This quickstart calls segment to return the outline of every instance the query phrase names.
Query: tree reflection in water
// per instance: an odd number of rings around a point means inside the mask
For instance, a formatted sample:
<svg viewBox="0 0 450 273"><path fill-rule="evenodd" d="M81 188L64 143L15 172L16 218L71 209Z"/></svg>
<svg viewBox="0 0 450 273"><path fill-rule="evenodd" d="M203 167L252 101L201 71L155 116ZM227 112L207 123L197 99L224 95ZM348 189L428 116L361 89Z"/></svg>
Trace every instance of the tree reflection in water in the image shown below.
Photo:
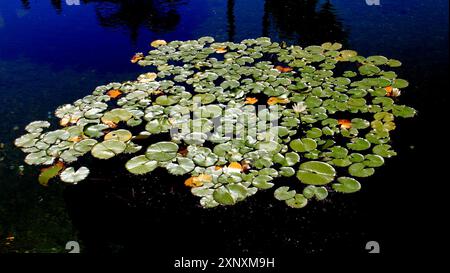
<svg viewBox="0 0 450 273"><path fill-rule="evenodd" d="M320 5L318 0L266 0L264 5L263 28L263 35L270 37L273 31L278 35L281 40L293 40L302 45L316 44L320 44L326 41L340 42L345 44L347 38L347 34L342 23L337 16L334 8L330 1L326 1Z"/></svg>
<svg viewBox="0 0 450 273"><path fill-rule="evenodd" d="M335 8L329 0L324 1L316 0L264 0L264 11L262 19L263 36L272 37L277 37L281 40L286 40L304 45L311 44L318 44L327 41L346 43L347 34L342 23L337 16ZM153 32L165 32L175 30L180 23L181 17L177 10L179 6L190 1L188 0L80 0L84 4L94 3L97 17L100 25L104 27L120 28L124 27L130 31L131 39L137 41L139 30L143 27ZM235 22L235 0L227 0L226 20L228 40L234 41L238 27ZM62 10L62 0L49 0L59 14ZM30 0L21 0L24 9L30 9ZM210 35L214 36L214 29Z"/></svg>
<svg viewBox="0 0 450 273"><path fill-rule="evenodd" d="M184 3L184 1L176 0L155 0L151 1L135 0L83 0L82 3L96 3L96 12L100 25L106 27L111 27L115 28L120 27L125 27L129 29L133 41L137 40L140 28L144 27L153 32L164 32L174 30L180 22L180 16L176 10L178 6Z"/></svg>

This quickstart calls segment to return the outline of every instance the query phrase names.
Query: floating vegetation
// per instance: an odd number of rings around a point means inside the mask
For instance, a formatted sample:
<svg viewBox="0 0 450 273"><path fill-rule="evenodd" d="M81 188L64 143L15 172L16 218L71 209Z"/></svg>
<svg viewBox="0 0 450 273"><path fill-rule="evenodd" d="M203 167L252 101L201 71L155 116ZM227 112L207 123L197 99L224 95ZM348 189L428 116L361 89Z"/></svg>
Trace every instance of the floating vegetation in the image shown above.
<svg viewBox="0 0 450 273"><path fill-rule="evenodd" d="M14 142L27 154L25 162L31 165L44 165L38 180L46 186L50 179L59 176L63 182L75 184L89 177L90 171L86 166L74 168L73 163L86 165L81 159L87 157L94 158L90 168L95 168L95 160L122 159L124 164L123 169L135 175L149 175L158 167L165 168L172 175L185 177L178 180L187 186L205 208L235 204L263 190L274 188L274 197L292 208L301 208L314 200L324 200L332 193L352 193L361 190L361 180L374 174L375 169L385 164L385 159L396 155L390 144L390 134L396 127L395 119L412 117L417 113L413 108L398 104L399 95L409 84L390 69L402 65L399 61L381 56L360 57L356 51L343 49L340 43L325 43L320 46L283 46L266 38L250 39L237 43L228 42L216 43L212 37L204 37L197 40L167 42L160 39L151 43L153 49L146 55L138 53L130 60L150 70L136 80L99 86L91 94L70 104L59 107L55 112L61 128L49 131L50 123L45 121L34 121L25 128L27 132Z"/></svg>

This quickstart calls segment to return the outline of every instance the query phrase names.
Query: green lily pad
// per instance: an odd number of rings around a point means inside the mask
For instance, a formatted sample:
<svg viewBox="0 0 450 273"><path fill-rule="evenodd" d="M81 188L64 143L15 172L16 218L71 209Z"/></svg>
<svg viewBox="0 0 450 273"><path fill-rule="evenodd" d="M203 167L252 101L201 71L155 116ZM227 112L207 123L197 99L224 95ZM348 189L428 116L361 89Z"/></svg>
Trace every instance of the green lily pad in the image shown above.
<svg viewBox="0 0 450 273"><path fill-rule="evenodd" d="M273 187L274 185L274 184L269 182L273 180L274 179L270 176L266 175L258 175L253 179L252 184L256 187L260 189L268 189Z"/></svg>
<svg viewBox="0 0 450 273"><path fill-rule="evenodd" d="M314 197L318 200L323 200L327 198L328 194L328 190L324 187L317 187L312 185L308 185L310 186L305 187L303 191L303 196L307 198L308 199L310 199Z"/></svg>
<svg viewBox="0 0 450 273"><path fill-rule="evenodd" d="M310 138L305 138L301 139L296 139L290 142L290 146L294 151L299 152L308 152L313 150L317 148L317 144L315 140Z"/></svg>
<svg viewBox="0 0 450 273"><path fill-rule="evenodd" d="M361 188L361 184L356 180L352 178L346 177L340 177L337 179L339 183L333 183L332 186L333 189L338 192L345 193L353 193L359 191Z"/></svg>
<svg viewBox="0 0 450 273"><path fill-rule="evenodd" d="M84 167L80 167L77 171L72 167L68 167L70 168L65 169L60 175L61 180L66 183L77 184L77 183L86 179L90 172L88 168Z"/></svg>
<svg viewBox="0 0 450 273"><path fill-rule="evenodd" d="M145 174L151 172L157 168L158 164L158 162L153 160L149 160L145 155L142 155L132 158L128 161L127 162L125 166L128 171L134 174L139 175Z"/></svg>
<svg viewBox="0 0 450 273"><path fill-rule="evenodd" d="M64 167L65 166L61 164L57 164L53 166L52 166L41 171L41 172L38 178L40 184L44 186L47 186L49 182L49 180L57 176Z"/></svg>
<svg viewBox="0 0 450 273"><path fill-rule="evenodd" d="M112 131L105 135L105 140L117 140L123 142L125 142L131 139L132 137L132 135L130 131L124 129L120 129L118 130Z"/></svg>
<svg viewBox="0 0 450 273"><path fill-rule="evenodd" d="M308 202L308 200L301 194L296 194L294 198L289 199L285 201L288 206L292 208L302 208L306 206Z"/></svg>
<svg viewBox="0 0 450 273"><path fill-rule="evenodd" d="M213 196L214 200L220 204L225 205L234 205L236 202L236 200L231 193L226 187L222 186L214 190Z"/></svg>
<svg viewBox="0 0 450 273"><path fill-rule="evenodd" d="M107 140L105 141L97 144L92 148L91 153L94 157L100 159L105 159L103 160L109 159L121 153L125 150L126 146L126 144L117 140Z"/></svg>
<svg viewBox="0 0 450 273"><path fill-rule="evenodd" d="M368 177L373 175L375 171L374 169L369 167L369 169L365 164L361 163L354 163L348 168L349 174L355 177Z"/></svg>
<svg viewBox="0 0 450 273"><path fill-rule="evenodd" d="M381 145L377 145L373 148L373 152L376 154L385 158L389 158L393 156L396 156L397 154L395 151L391 150L391 146L387 144L379 144Z"/></svg>
<svg viewBox="0 0 450 273"><path fill-rule="evenodd" d="M172 142L159 142L149 146L146 152L146 157L150 160L152 160L162 162L169 161L176 157L178 149L179 149L178 145Z"/></svg>
<svg viewBox="0 0 450 273"><path fill-rule="evenodd" d="M361 75L365 75L370 76L375 75L381 72L381 69L374 65L366 64L361 66L358 69Z"/></svg>
<svg viewBox="0 0 450 273"><path fill-rule="evenodd" d="M282 201L288 200L294 198L296 194L296 191L294 190L290 190L290 188L286 186L284 186L277 188L274 192L274 196L277 200Z"/></svg>
<svg viewBox="0 0 450 273"><path fill-rule="evenodd" d="M189 158L177 157L177 162L178 164L173 163L169 163L166 168L170 174L177 175L183 175L188 173L194 170L195 166L194 162Z"/></svg>
<svg viewBox="0 0 450 273"><path fill-rule="evenodd" d="M353 138L351 141L351 143L348 143L347 146L348 148L357 151L361 151L369 149L371 145L369 141L363 138Z"/></svg>
<svg viewBox="0 0 450 273"><path fill-rule="evenodd" d="M329 183L334 180L336 174L335 170L330 164L318 161L310 161L301 164L298 172L297 173L297 177L302 183L312 185L324 185Z"/></svg>

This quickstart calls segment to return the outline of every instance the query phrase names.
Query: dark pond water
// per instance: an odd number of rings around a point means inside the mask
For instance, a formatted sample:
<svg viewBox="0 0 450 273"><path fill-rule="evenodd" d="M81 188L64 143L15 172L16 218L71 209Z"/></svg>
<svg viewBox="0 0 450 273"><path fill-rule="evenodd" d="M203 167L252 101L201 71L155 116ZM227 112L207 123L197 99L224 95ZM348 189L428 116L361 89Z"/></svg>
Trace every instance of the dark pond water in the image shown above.
<svg viewBox="0 0 450 273"><path fill-rule="evenodd" d="M81 0L79 5L70 5L60 0L1 0L0 6L0 142L4 143L0 151L0 252L63 252L66 241L76 240L81 243L83 253L148 253L157 249L160 253L205 254L244 253L258 255L270 253L312 254L317 253L365 253L364 247L367 241L379 241L383 252L413 251L422 240L417 225L431 219L425 203L437 207L433 200L427 203L419 191L429 183L443 179L428 171L437 168L428 149L439 132L431 132L426 128L438 128L441 122L436 118L444 115L444 105L448 105L448 1L382 0L379 6L368 6L365 0L344 1L292 0L147 0ZM96 86L110 82L134 79L142 70L128 61L135 52L148 50L150 41L157 39L174 40L194 39L207 35L223 41L268 36L274 40L303 45L318 44L327 41L338 41L364 55L383 55L401 60L405 66L397 72L411 83L401 101L418 109L419 117L401 121L394 135L394 146L400 156L390 160L372 177L363 181L363 191L349 196L333 196L332 201L314 203L302 210L288 209L267 194L262 194L237 206L205 211L196 206L197 200L175 179L159 172L150 177L130 179L115 171L100 173L96 177L112 177L116 182L98 180L68 188L56 184L44 189L37 182L37 169L22 165L23 154L12 147L12 140L20 135L24 125L33 120L46 119L58 105L71 102L91 92ZM13 242L5 239L14 235Z"/></svg>

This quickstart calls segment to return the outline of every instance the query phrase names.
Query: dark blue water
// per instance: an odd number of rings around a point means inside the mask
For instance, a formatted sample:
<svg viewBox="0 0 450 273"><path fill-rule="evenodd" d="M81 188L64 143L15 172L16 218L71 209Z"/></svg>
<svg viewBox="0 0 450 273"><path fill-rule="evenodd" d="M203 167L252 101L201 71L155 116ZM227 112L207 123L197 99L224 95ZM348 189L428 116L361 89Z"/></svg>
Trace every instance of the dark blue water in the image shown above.
<svg viewBox="0 0 450 273"><path fill-rule="evenodd" d="M445 116L443 106L448 105L448 1L382 0L379 6L368 6L365 0L344 1L286 0L156 0L150 1L82 0L80 5L67 5L65 0L0 0L0 142L5 144L0 151L0 251L62 252L66 241L80 239L93 249L106 250L111 244L117 249L127 248L127 241L116 233L96 243L97 233L89 233L87 225L71 203L63 199L64 189L57 186L43 188L36 182L36 170L28 167L21 171L23 155L12 147L11 141L21 134L21 128L31 120L46 119L58 105L68 103L89 93L98 85L110 82L132 79L142 70L128 61L135 52L149 51L149 42L156 39L175 40L195 39L207 35L223 41L268 36L274 40L303 45L318 44L327 41L338 41L364 55L383 55L401 60L404 66L397 72L411 83L401 101L418 109L420 115L413 120L401 121L394 137L394 144L399 153L398 157L389 161L374 177L365 181L361 192L351 197L345 196L334 199L332 203L318 204L303 211L288 211L283 218L275 218L282 224L266 226L268 244L245 245L265 240L261 232L236 234L237 246L260 252L279 242L278 247L306 253L333 253L343 249L352 252L361 252L367 240L377 240L391 253L414 245L418 238L412 239L416 222L430 220L424 203L437 206L432 200L425 202L420 195L421 190L434 181L443 179L434 170L437 164L431 160L430 143L440 132L440 116ZM257 202L237 207L236 211L254 221L263 231L265 221L275 222L270 213L281 213L275 208L264 214L265 206L258 206ZM11 244L4 239L13 234L16 240ZM224 212L231 220L237 214ZM282 226L285 218L294 219L285 223L291 227ZM229 227L230 233L240 230ZM134 212L138 218L146 215ZM239 237L254 238L247 241Z"/></svg>

